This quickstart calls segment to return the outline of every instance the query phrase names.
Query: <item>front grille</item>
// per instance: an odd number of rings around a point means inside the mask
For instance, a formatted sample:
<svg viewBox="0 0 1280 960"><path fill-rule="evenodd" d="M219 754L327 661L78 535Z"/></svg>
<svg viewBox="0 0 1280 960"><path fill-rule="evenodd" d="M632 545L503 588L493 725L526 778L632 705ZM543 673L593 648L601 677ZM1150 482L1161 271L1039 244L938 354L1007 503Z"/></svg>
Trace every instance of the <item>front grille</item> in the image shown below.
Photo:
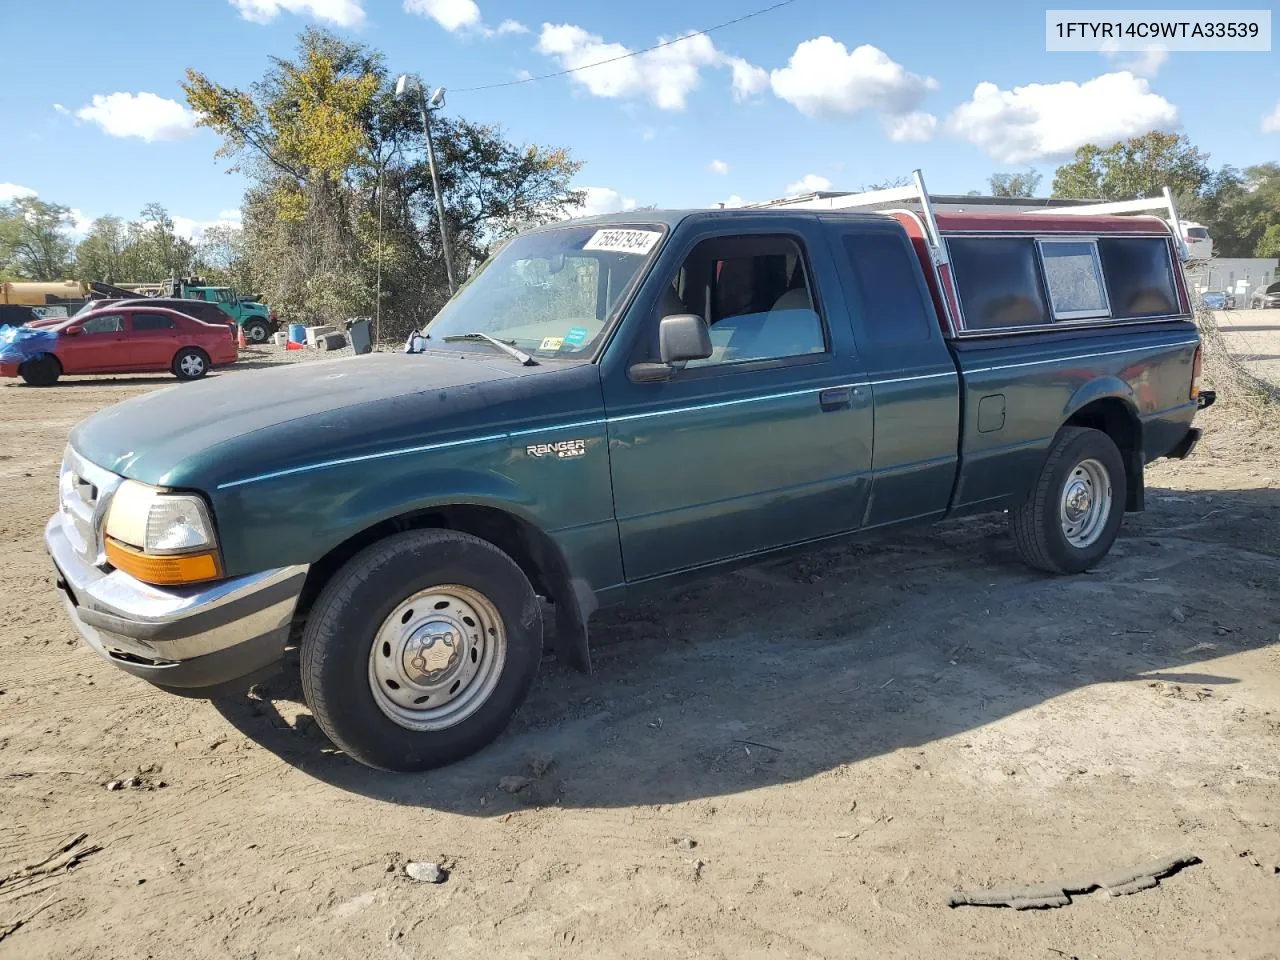
<svg viewBox="0 0 1280 960"><path fill-rule="evenodd" d="M88 563L101 566L105 563L102 540L102 527L111 496L122 482L122 478L89 462L68 447L64 455L59 478L59 511L64 532L76 553Z"/></svg>

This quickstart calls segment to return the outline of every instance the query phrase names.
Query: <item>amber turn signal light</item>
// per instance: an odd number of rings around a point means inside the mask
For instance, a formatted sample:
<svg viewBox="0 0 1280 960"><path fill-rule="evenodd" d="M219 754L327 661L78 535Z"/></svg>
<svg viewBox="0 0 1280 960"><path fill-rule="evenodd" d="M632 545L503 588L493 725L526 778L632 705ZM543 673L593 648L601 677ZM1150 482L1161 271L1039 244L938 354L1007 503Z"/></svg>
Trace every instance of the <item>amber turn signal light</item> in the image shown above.
<svg viewBox="0 0 1280 960"><path fill-rule="evenodd" d="M211 551L184 555L166 556L148 555L110 538L106 538L105 545L106 556L110 563L118 569L143 582L159 586L185 585L218 579L223 574L217 552Z"/></svg>

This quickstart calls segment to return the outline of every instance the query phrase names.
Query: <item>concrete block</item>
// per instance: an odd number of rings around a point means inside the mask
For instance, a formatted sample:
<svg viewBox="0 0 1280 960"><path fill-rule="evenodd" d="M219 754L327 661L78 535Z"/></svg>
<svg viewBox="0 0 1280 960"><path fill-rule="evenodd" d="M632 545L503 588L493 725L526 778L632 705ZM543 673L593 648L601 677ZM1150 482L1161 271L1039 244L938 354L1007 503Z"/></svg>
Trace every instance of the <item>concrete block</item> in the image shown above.
<svg viewBox="0 0 1280 960"><path fill-rule="evenodd" d="M335 327L331 325L321 325L306 328L306 341L308 346L317 348L319 339L324 335L337 332Z"/></svg>

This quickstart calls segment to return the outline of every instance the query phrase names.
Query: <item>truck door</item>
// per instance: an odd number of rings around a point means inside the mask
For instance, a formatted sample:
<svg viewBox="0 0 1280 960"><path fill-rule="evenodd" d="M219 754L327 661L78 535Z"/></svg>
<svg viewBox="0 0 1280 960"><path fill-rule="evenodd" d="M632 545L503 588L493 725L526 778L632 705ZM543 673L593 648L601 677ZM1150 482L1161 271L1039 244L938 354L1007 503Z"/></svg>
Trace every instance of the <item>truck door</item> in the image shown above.
<svg viewBox="0 0 1280 960"><path fill-rule="evenodd" d="M860 356L872 385L874 401L873 483L864 525L871 527L908 519L936 517L947 511L957 470L960 415L959 376L926 289L922 266L900 225L893 221L856 221L831 217L825 224L849 309Z"/></svg>
<svg viewBox="0 0 1280 960"><path fill-rule="evenodd" d="M633 582L847 531L859 526L869 488L871 409L845 315L826 302L840 297L833 264L816 221L797 221L795 229L781 229L778 217L734 221L732 232L723 221L689 231L665 257L628 317L625 332L630 340L614 346L629 353L604 381L615 508L627 581ZM635 382L626 371L632 363L657 360L657 324L663 315L697 313L709 322L714 352L709 359L690 362L665 382Z"/></svg>

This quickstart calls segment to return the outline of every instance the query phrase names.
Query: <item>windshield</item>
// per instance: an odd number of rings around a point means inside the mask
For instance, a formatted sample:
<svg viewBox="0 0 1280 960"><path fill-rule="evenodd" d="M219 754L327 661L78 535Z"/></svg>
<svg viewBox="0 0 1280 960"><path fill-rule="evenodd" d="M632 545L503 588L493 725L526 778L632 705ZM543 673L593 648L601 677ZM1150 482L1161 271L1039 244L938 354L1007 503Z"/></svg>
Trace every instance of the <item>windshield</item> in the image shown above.
<svg viewBox="0 0 1280 960"><path fill-rule="evenodd" d="M217 301L221 303L229 303L235 300L234 293L230 288L220 288L215 291Z"/></svg>
<svg viewBox="0 0 1280 960"><path fill-rule="evenodd" d="M588 355L607 328L627 292L656 251L664 231L660 225L641 225L621 227L570 226L516 237L480 267L426 328L432 348L443 345L446 338L482 332L544 357Z"/></svg>
<svg viewBox="0 0 1280 960"><path fill-rule="evenodd" d="M1186 229L1186 238L1191 239L1200 240L1209 238L1209 234L1207 229L1203 227L1194 227Z"/></svg>

